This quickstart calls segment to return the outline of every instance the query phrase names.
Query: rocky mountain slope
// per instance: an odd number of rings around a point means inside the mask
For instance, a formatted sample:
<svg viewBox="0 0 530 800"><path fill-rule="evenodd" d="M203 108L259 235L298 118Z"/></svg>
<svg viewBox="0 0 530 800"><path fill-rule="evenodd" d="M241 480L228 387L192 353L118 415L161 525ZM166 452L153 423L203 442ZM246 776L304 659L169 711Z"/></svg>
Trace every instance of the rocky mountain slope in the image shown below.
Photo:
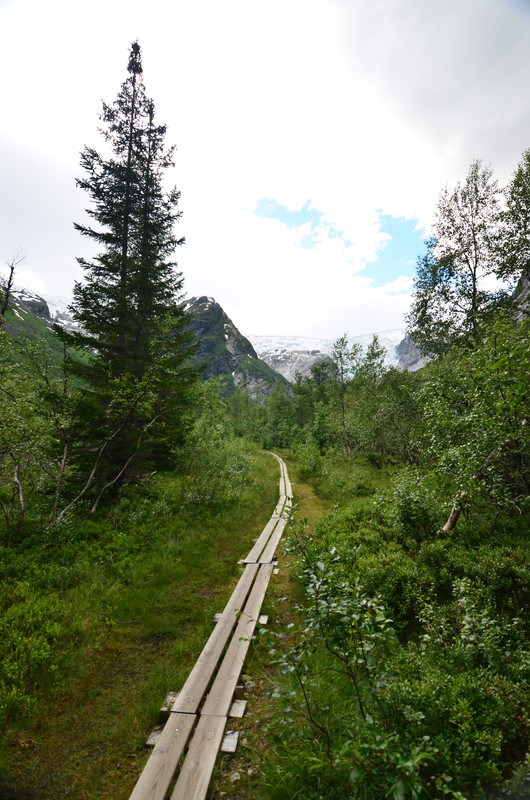
<svg viewBox="0 0 530 800"><path fill-rule="evenodd" d="M312 367L330 356L335 340L293 336L243 336L213 297L190 298L186 304L195 338L199 342L198 361L206 363L204 377L223 376L228 395L239 387L254 398L263 400L276 382L294 382L296 374L309 375ZM20 324L31 336L48 329L56 322L69 330L76 325L69 312L67 298L48 295L40 296L30 290L17 288L13 293L13 307ZM425 361L410 340L403 339L403 330L397 329L378 333L379 341L387 349L386 362L408 370L419 369ZM359 343L365 349L371 340L372 334L349 337L350 344Z"/></svg>
<svg viewBox="0 0 530 800"><path fill-rule="evenodd" d="M238 330L220 306L210 297L200 297L189 300L186 306L195 340L199 345L196 357L197 364L205 364L204 377L221 377L227 394L231 394L237 389L241 389L254 399L262 401L268 396L273 385L279 382L287 385L287 381L258 357L251 343ZM45 336L54 350L62 354L62 349L52 331L52 325L56 323L71 330L76 324L68 310L68 299L54 296L40 296L26 289L15 288L12 293L11 304L13 320L10 326L14 332L34 339L40 336Z"/></svg>
<svg viewBox="0 0 530 800"><path fill-rule="evenodd" d="M287 383L282 376L259 358L250 341L242 335L217 302L211 297L204 296L190 299L185 307L190 315L190 324L199 345L197 360L206 364L205 377L223 377L227 393L231 393L237 389L242 389L252 398L260 400L267 396L275 382Z"/></svg>
<svg viewBox="0 0 530 800"><path fill-rule="evenodd" d="M410 337L406 336L396 347L396 354L398 358L398 365L400 369L407 370L411 372L415 372L425 365L430 360L428 356L423 356L419 348L415 345Z"/></svg>
<svg viewBox="0 0 530 800"><path fill-rule="evenodd" d="M305 377L310 375L312 367L316 364L329 359L329 356L319 350L288 350L279 348L262 352L259 357L274 370L283 376L291 383L295 382L297 373Z"/></svg>

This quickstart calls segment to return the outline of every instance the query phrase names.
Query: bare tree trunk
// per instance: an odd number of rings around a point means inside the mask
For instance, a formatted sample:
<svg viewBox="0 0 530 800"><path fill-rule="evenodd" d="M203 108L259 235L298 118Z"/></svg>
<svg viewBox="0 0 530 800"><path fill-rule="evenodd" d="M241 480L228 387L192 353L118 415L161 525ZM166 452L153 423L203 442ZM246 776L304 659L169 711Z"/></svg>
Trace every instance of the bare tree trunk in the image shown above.
<svg viewBox="0 0 530 800"><path fill-rule="evenodd" d="M18 513L18 526L19 534L22 530L25 512L25 503L22 483L19 478L19 466L17 463L14 473L13 482L16 488L18 495L19 508Z"/></svg>
<svg viewBox="0 0 530 800"><path fill-rule="evenodd" d="M118 473L113 480L104 485L94 503L89 514L93 514L96 510L101 498L106 490L116 484L131 462L136 455L139 449L143 435L145 431L142 431L137 441L137 444L135 450L127 460L122 468Z"/></svg>
<svg viewBox="0 0 530 800"><path fill-rule="evenodd" d="M9 269L9 276L8 276L5 288L5 293L0 310L0 317L4 318L9 305L9 301L14 280L15 269L24 261L24 257L20 250L18 250L13 257L10 262L6 262Z"/></svg>
<svg viewBox="0 0 530 800"><path fill-rule="evenodd" d="M467 498L467 492L462 491L460 495L454 502L449 516L447 521L441 530L448 533L455 528L461 513L464 503ZM504 448L511 444L512 439L508 439L495 447L488 455L481 467L474 473L473 478L477 480L483 479L486 476L488 467L495 456Z"/></svg>
<svg viewBox="0 0 530 800"><path fill-rule="evenodd" d="M100 461L107 446L115 437L121 428L116 430L113 435L107 438L98 452L96 458L94 465L84 486L80 493L61 511L57 518L58 523L63 518L65 514L85 496L89 490L95 478Z"/></svg>
<svg viewBox="0 0 530 800"><path fill-rule="evenodd" d="M66 467L68 451L68 443L65 443L63 451L63 455L61 463L59 475L57 480L57 484L55 493L54 504L52 512L50 519L54 518L57 512L64 475Z"/></svg>
<svg viewBox="0 0 530 800"><path fill-rule="evenodd" d="M442 529L444 532L448 532L452 531L455 527L457 523L461 513L464 501L467 497L467 493L463 491L460 495L458 499L454 502L449 516L447 521Z"/></svg>
<svg viewBox="0 0 530 800"><path fill-rule="evenodd" d="M59 522L68 510L78 503L88 492L94 482L99 464L105 450L112 440L118 435L128 420L124 420L120 426L115 430L113 434L106 439L98 452L94 465L85 485L81 491L62 511L57 518ZM103 488L94 505L90 513L96 509L100 499L105 489L113 485L121 476L136 453L139 447L144 434L152 424L153 424L163 415L158 413L144 428L139 437L135 451L131 456L115 478ZM139 399L138 397L133 405L136 406Z"/></svg>

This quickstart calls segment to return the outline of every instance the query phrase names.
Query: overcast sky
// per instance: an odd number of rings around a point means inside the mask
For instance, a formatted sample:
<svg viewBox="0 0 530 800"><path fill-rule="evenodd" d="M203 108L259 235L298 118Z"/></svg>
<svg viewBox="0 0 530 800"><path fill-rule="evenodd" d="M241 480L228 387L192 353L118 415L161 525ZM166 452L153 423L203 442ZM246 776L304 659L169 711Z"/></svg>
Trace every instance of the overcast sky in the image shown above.
<svg viewBox="0 0 530 800"><path fill-rule="evenodd" d="M82 278L75 256L89 255L89 243L73 230L73 220L81 221L88 198L75 184L82 146L102 144L97 131L102 99L111 104L125 78L130 42L140 40L147 94L155 99L158 121L168 125L168 144L177 144L176 168L170 176L181 192L179 234L187 238L177 256L188 296L213 295L244 334L279 334L337 338L346 330L353 335L401 327L408 306L414 269L442 186L464 179L472 158L491 163L501 184L506 183L530 141L530 0L129 0L0 0L0 62L2 69L0 129L0 262L8 261L19 247L26 256L16 282L41 293L69 295L75 280Z"/></svg>

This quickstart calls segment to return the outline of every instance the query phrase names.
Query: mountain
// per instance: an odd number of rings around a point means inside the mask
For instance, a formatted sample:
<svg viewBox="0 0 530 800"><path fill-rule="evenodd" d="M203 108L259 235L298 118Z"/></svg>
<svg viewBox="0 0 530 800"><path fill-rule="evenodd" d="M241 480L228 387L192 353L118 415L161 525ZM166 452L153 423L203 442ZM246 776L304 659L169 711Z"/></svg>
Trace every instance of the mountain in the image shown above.
<svg viewBox="0 0 530 800"><path fill-rule="evenodd" d="M197 363L205 364L204 377L222 377L225 391L229 396L237 389L241 389L254 399L263 402L274 384L279 382L288 385L284 378L259 359L251 343L238 330L220 306L211 297L190 298L186 306L195 340L199 345L196 357ZM13 289L10 302L11 312L8 328L15 334L35 339L43 337L48 341L58 360L62 357L62 346L52 331L52 326L56 323L69 330L77 326L67 307L71 301L67 298L49 295L40 296L28 290L17 287Z"/></svg>
<svg viewBox="0 0 530 800"><path fill-rule="evenodd" d="M195 339L199 344L197 360L206 363L205 377L223 376L227 395L239 388L247 392L251 397L261 400L268 396L273 385L278 382L294 382L296 374L309 375L312 367L331 355L335 339L294 336L243 336L213 297L190 298L186 305ZM67 298L45 294L41 296L26 289L16 288L13 292L13 309L19 325L31 337L50 331L52 324L57 323L68 330L77 326L67 307L71 301ZM379 341L386 349L386 363L405 369L414 370L422 366L424 360L411 342L404 338L401 328L378 332ZM349 337L350 344L359 343L365 351L372 338L373 333Z"/></svg>
<svg viewBox="0 0 530 800"><path fill-rule="evenodd" d="M249 337L260 358L280 373L291 382L295 380L296 371L304 375L309 375L312 367L330 356L336 339L319 339L307 337L291 336L265 336L255 335ZM403 329L393 329L376 333L380 343L386 350L385 362L390 365L401 366L397 352L397 348L403 338ZM355 336L348 336L349 345L360 344L364 352L375 334L363 334Z"/></svg>
<svg viewBox="0 0 530 800"><path fill-rule="evenodd" d="M190 318L190 325L198 346L197 360L206 364L204 377L223 377L226 393L231 394L237 389L243 389L252 399L262 400L268 396L273 385L278 382L286 384L285 380L267 364L259 358L250 341L242 335L217 302L211 297L202 296L190 299L185 306Z"/></svg>
<svg viewBox="0 0 530 800"><path fill-rule="evenodd" d="M11 291L10 301L5 323L6 329L11 333L17 357L24 361L28 360L28 351L24 344L25 339L35 342L45 339L52 353L52 360L56 365L62 361L63 347L52 329L53 320L46 300L35 293L15 286Z"/></svg>
<svg viewBox="0 0 530 800"><path fill-rule="evenodd" d="M396 348L396 352L398 359L398 364L401 369L415 372L425 365L430 360L428 356L423 356L419 348L415 345L410 337L406 336L398 345Z"/></svg>
<svg viewBox="0 0 530 800"><path fill-rule="evenodd" d="M515 305L515 317L519 322L527 318L530 314L530 278L526 275L522 275L513 293L513 298Z"/></svg>

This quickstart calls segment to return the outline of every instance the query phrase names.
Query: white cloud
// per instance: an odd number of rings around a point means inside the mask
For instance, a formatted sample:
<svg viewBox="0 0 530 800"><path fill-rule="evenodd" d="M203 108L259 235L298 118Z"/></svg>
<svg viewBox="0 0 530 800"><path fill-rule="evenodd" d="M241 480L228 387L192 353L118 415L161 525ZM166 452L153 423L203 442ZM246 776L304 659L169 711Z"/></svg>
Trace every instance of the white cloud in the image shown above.
<svg viewBox="0 0 530 800"><path fill-rule="evenodd" d="M73 232L72 222L79 219L87 199L75 187L79 153L85 142L99 146L97 129L101 98L111 102L124 78L130 41L140 38L147 90L155 99L160 120L168 124L168 140L179 145L173 177L182 192L180 229L188 244L177 253L189 294L213 294L244 332L334 336L399 326L408 302L408 284L397 274L387 287L375 288L361 268L375 259L384 237L378 227L379 213L416 220L427 229L442 185L463 178L473 157L491 161L501 181L506 180L528 143L530 112L526 82L530 66L530 18L514 0L445 0L440 4L416 0L225 0L184 1L94 0L90 3L61 0L14 0L0 7L0 64L10 77L2 85L4 115L0 121L0 239L5 259L19 245L26 251L35 283L40 279L49 293L66 294L79 274L74 256L88 253L88 243ZM314 249L300 248L300 237L309 231L290 232L278 222L257 217L250 211L265 196L293 209L301 208L308 198L323 214ZM340 231L351 246L327 236L326 224Z"/></svg>

